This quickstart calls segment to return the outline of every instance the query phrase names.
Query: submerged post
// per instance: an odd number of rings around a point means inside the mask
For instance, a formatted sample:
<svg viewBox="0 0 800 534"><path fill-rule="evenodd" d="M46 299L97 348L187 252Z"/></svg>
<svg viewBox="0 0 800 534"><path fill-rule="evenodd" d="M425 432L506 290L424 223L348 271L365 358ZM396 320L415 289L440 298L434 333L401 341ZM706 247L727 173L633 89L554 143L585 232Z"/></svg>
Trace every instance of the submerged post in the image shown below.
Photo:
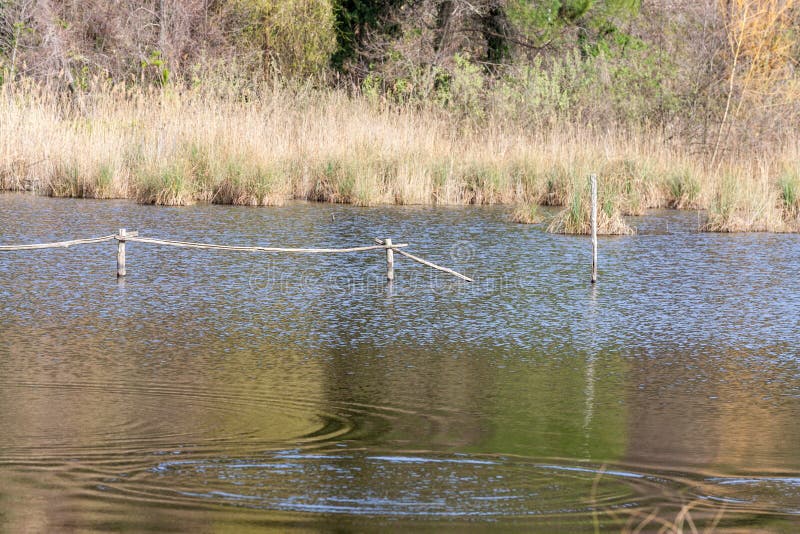
<svg viewBox="0 0 800 534"><path fill-rule="evenodd" d="M119 228L119 234L117 237L118 241L117 262L117 278L126 276L126 265L125 246L126 228Z"/></svg>
<svg viewBox="0 0 800 534"><path fill-rule="evenodd" d="M597 277L597 248L598 244L597 239L597 175L592 173L590 177L591 183L591 228L592 250L592 261L591 282L592 284L596 283Z"/></svg>
<svg viewBox="0 0 800 534"><path fill-rule="evenodd" d="M387 272L387 281L394 281L394 258L392 246L392 240L388 238L384 242L387 247L386 250Z"/></svg>

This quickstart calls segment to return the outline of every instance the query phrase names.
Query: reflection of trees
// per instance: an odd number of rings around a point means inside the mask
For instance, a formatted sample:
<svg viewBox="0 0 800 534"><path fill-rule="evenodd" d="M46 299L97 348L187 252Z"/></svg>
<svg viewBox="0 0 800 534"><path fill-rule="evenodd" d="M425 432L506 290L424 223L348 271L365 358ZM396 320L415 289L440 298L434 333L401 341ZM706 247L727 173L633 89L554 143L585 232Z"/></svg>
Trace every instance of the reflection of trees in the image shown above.
<svg viewBox="0 0 800 534"><path fill-rule="evenodd" d="M363 346L355 349L332 349L326 352L327 366L325 385L327 405L349 419L355 429L340 439L351 442L354 447L366 447L369 455L423 454L464 450L484 441L492 426L485 416L485 395L494 388L490 357L477 351L458 352L440 348L399 347L381 348ZM442 481L426 478L430 473L424 469L385 469L379 463L365 462L354 474L347 490L358 488L357 494L377 499L411 495L417 491L431 491L438 495L446 494L449 488L433 488ZM351 460L340 460L346 470Z"/></svg>
<svg viewBox="0 0 800 534"><path fill-rule="evenodd" d="M787 468L796 469L800 450L800 434L795 423L799 415L785 401L784 383L779 377L773 381L770 376L780 371L771 363L754 365L749 355L732 352L708 358L677 352L654 358L632 358L631 378L628 386L631 415L628 422L629 442L626 457L630 462L679 469L688 465L705 468L715 466L744 471L761 472L777 469L782 461Z"/></svg>
<svg viewBox="0 0 800 534"><path fill-rule="evenodd" d="M622 455L627 435L625 425L627 411L620 401L624 393L619 384L626 374L626 364L620 357L604 354L594 357L572 354L560 354L543 351L528 353L504 362L504 368L495 372L504 374L502 380L497 379L497 390L492 396L488 416L492 421L494 430L489 440L480 446L486 450L538 458L565 458L610 461L618 460Z"/></svg>
<svg viewBox="0 0 800 534"><path fill-rule="evenodd" d="M423 450L452 450L474 445L482 441L490 430L485 414L484 398L494 387L491 358L479 351L469 353L450 351L444 348L394 347L387 348L362 347L355 349L329 349L326 377L327 402L351 414L356 428L353 437L376 447Z"/></svg>
<svg viewBox="0 0 800 534"><path fill-rule="evenodd" d="M510 357L499 348L417 347L329 349L326 376L327 403L338 406L344 411L352 410L356 431L349 437L380 448L407 450L440 450L482 453L504 453L535 457L556 457L607 461L622 458L626 438L626 414L621 383L626 373L626 363L620 358L601 354L589 366L588 359L577 355L559 355L531 352Z"/></svg>
<svg viewBox="0 0 800 534"><path fill-rule="evenodd" d="M719 445L718 415L709 410L708 397L717 394L711 383L696 381L697 371L689 357L678 352L653 358L645 356L631 358L631 372L628 384L630 413L628 424L629 441L626 458L633 463L656 466L661 465L676 467L691 462L697 465L709 465L714 458Z"/></svg>
<svg viewBox="0 0 800 534"><path fill-rule="evenodd" d="M760 370L755 372L745 358L738 355L733 357L720 373L727 386L725 392L720 395L723 405L719 415L720 445L716 460L719 465L735 466L739 469L757 471L762 473L784 469L796 472L800 467L800 431L797 424L799 414L796 402L788 402L793 398L787 395L787 383L780 377L775 375L778 370L777 361L768 364L771 369L766 375Z"/></svg>
<svg viewBox="0 0 800 534"><path fill-rule="evenodd" d="M307 361L304 353L273 345L256 346L249 337L236 333L226 338L197 339L201 332L170 331L169 343L154 346L151 341L165 335L163 324L151 323L133 332L124 328L108 333L101 318L87 316L56 328L32 326L17 330L3 330L0 345L0 395L0 501L3 529L10 532L63 531L66 525L97 525L104 531L112 514L116 525L130 524L132 530L209 530L194 512L153 505L157 494L139 484L153 479L149 476L138 480L128 475L148 469L179 451L179 459L256 454L272 447L296 443L296 439L318 430L321 371L317 361Z"/></svg>

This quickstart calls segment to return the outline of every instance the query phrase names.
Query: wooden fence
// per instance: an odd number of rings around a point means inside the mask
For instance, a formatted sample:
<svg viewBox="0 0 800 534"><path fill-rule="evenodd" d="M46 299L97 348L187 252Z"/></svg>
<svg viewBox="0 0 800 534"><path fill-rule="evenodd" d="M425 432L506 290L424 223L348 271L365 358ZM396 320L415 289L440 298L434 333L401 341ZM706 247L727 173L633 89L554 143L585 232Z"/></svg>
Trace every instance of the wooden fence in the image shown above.
<svg viewBox="0 0 800 534"><path fill-rule="evenodd" d="M365 252L377 250L385 250L387 269L386 276L389 281L394 280L394 256L395 252L418 263L449 274L470 283L474 280L451 269L440 266L404 251L408 244L402 243L393 243L391 239L374 239L377 244L344 248L303 248L225 245L140 237L137 231L128 232L125 228L120 228L118 233L100 237L48 243L19 245L0 245L0 252L9 251L23 251L43 249L64 248L75 246L101 243L116 240L117 244L117 277L126 277L126 242L135 242L152 245L234 252L279 253L320 253L324 254Z"/></svg>

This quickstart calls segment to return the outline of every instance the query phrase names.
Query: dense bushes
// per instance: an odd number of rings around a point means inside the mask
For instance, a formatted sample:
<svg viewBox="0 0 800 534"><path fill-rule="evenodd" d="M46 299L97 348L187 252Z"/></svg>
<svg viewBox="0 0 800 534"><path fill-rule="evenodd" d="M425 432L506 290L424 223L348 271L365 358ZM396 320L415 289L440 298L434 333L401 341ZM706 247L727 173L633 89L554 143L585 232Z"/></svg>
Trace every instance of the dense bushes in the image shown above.
<svg viewBox="0 0 800 534"><path fill-rule="evenodd" d="M735 155L735 148L758 148L780 136L784 126L797 126L800 86L796 66L800 54L797 0L733 0L708 3L685 0L665 0L643 3L639 0L295 0L81 0L1 0L0 5L0 83L8 85L27 78L80 93L107 82L146 85L214 85L226 90L253 87L263 82L308 83L357 89L376 101L436 108L474 122L502 116L535 127L561 120L617 125L648 123L708 153L712 160Z"/></svg>

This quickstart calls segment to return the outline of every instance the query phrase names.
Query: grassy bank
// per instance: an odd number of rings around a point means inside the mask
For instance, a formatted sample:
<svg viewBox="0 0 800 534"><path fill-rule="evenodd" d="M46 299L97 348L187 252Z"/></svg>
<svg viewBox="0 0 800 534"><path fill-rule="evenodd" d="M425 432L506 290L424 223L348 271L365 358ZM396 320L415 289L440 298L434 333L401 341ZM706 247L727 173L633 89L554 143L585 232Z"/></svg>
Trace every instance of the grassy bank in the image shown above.
<svg viewBox="0 0 800 534"><path fill-rule="evenodd" d="M507 122L487 120L478 124L415 108L379 106L372 101L334 91L270 89L247 98L187 91L109 89L84 94L79 105L33 87L0 94L0 119L5 135L0 137L0 190L30 190L45 195L96 198L133 198L142 203L184 205L199 202L258 206L279 205L291 198L357 204L464 204L502 203L523 205L522 214L535 215L534 205L564 206L564 212L549 225L552 232L584 232L588 218L587 174L600 174L602 218L608 231L627 231L621 216L642 214L648 208L708 209L708 231L797 231L800 225L800 146L788 143L754 158L732 158L709 169L705 157L652 131L595 130L576 124L553 124L544 131L528 131Z"/></svg>

